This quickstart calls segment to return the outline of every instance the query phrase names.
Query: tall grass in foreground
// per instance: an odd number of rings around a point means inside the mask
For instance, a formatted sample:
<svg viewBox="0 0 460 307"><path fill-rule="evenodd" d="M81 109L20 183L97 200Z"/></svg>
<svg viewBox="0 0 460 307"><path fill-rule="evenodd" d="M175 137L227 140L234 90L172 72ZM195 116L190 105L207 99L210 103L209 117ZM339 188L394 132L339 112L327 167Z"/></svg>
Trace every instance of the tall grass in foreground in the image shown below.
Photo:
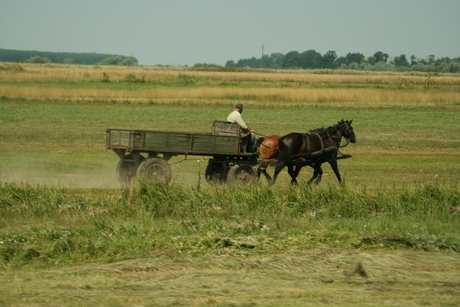
<svg viewBox="0 0 460 307"><path fill-rule="evenodd" d="M460 193L458 189L432 185L404 191L368 192L364 189L301 187L272 188L255 185L250 187L230 186L218 186L205 189L198 187L189 188L146 182L141 182L130 188L115 190L71 190L12 183L2 183L0 187L0 263L1 267L44 266L96 262L101 263L162 254L175 255L181 254L198 255L209 252L222 254L235 253L299 252L316 248L375 249L407 248L431 251L440 250L460 252Z"/></svg>

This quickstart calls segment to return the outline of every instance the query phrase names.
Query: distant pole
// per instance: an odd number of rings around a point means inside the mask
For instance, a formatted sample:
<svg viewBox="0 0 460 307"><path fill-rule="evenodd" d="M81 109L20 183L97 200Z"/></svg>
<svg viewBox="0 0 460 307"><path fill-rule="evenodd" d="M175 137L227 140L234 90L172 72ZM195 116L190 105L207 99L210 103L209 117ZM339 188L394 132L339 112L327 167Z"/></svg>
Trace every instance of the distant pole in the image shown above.
<svg viewBox="0 0 460 307"><path fill-rule="evenodd" d="M262 50L261 65L262 69L263 68L263 64L264 50L265 48L263 43L262 46Z"/></svg>

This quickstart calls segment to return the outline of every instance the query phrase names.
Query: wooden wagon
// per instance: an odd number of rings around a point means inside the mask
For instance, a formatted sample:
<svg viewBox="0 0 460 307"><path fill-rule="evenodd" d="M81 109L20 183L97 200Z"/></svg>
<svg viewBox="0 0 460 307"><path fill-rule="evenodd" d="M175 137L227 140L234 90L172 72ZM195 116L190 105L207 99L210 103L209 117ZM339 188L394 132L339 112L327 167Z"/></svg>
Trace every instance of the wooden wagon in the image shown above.
<svg viewBox="0 0 460 307"><path fill-rule="evenodd" d="M241 146L240 127L235 123L215 121L212 126L212 133L200 133L142 130L106 129L106 149L114 151L120 158L116 168L116 173L119 180L124 183L130 183L137 178L144 177L150 180L162 180L168 182L172 179L172 172L168 161L171 157L179 155L190 156L210 156L205 173L205 177L208 182L231 182L250 183L255 180L257 174L255 167L258 162L258 153L243 153Z"/></svg>

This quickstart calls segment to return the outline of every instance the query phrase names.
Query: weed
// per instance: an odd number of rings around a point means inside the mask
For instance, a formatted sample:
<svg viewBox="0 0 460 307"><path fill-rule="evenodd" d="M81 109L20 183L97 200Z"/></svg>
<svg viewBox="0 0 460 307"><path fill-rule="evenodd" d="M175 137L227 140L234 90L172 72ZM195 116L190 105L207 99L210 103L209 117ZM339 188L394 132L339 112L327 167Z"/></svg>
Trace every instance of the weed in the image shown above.
<svg viewBox="0 0 460 307"><path fill-rule="evenodd" d="M101 82L107 83L111 82L110 81L109 75L105 72L103 72L103 76Z"/></svg>

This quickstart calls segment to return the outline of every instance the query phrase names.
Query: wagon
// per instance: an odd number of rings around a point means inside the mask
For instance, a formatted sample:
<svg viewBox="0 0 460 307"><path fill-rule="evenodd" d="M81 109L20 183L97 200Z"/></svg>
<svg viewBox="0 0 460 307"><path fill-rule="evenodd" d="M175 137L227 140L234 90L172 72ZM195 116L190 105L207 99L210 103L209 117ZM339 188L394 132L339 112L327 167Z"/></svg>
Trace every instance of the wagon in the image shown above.
<svg viewBox="0 0 460 307"><path fill-rule="evenodd" d="M190 156L205 156L210 157L205 171L205 178L209 183L220 182L250 183L255 181L257 174L255 167L258 163L258 153L243 153L239 124L220 121L214 121L211 133L200 133L142 130L106 129L106 149L114 151L120 159L116 167L117 178L123 183L127 184L138 178L144 177L149 180L170 182L172 175L172 171L168 162L170 158L177 155Z"/></svg>

